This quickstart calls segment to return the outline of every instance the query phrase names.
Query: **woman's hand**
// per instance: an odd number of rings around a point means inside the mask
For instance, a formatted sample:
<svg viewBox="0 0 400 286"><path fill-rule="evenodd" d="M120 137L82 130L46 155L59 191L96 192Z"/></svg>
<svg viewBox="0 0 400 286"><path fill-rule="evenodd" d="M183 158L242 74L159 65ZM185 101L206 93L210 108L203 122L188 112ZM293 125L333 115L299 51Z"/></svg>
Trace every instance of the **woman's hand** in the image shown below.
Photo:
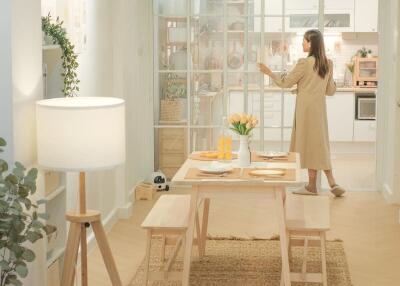
<svg viewBox="0 0 400 286"><path fill-rule="evenodd" d="M260 71L265 74L269 76L273 75L272 74L272 72L269 67L268 68L265 64L261 63L257 63L257 65Z"/></svg>

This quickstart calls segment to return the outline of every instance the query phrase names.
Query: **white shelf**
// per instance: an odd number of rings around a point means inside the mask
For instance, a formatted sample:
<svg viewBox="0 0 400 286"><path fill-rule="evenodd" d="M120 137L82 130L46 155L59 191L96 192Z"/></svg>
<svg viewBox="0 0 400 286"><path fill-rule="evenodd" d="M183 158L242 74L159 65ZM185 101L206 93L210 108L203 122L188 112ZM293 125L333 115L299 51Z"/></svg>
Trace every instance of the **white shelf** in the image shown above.
<svg viewBox="0 0 400 286"><path fill-rule="evenodd" d="M41 49L46 50L54 50L60 48L60 45L45 45L41 47L43 48Z"/></svg>
<svg viewBox="0 0 400 286"><path fill-rule="evenodd" d="M66 186L64 185L62 185L60 186L44 198L48 201L51 201L52 200L60 194L66 190Z"/></svg>
<svg viewBox="0 0 400 286"><path fill-rule="evenodd" d="M61 247L54 249L51 256L47 258L47 268L53 264L57 259L63 255L65 251L65 247Z"/></svg>

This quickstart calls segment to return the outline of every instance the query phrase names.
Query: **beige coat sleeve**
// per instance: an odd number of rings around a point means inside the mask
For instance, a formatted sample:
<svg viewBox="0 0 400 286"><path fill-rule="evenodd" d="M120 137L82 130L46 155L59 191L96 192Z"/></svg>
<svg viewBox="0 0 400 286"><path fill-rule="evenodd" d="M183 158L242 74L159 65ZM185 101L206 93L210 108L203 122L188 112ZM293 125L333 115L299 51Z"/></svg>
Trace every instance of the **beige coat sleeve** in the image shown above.
<svg viewBox="0 0 400 286"><path fill-rule="evenodd" d="M300 59L297 63L293 70L289 73L285 75L280 76L274 73L270 76L273 80L279 87L284 88L289 88L298 83L300 79L304 76L306 64L306 59Z"/></svg>
<svg viewBox="0 0 400 286"><path fill-rule="evenodd" d="M333 79L333 63L330 59L329 61L329 72L328 76L329 76L326 89L326 95L331 96L335 94L336 90L336 84L334 80Z"/></svg>

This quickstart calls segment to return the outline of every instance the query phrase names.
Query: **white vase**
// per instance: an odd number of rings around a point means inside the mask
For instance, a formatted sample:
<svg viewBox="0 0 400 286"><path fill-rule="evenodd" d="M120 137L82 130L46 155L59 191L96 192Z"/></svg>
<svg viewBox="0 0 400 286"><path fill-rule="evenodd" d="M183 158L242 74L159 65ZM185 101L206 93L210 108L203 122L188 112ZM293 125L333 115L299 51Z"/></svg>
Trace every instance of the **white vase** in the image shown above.
<svg viewBox="0 0 400 286"><path fill-rule="evenodd" d="M240 135L240 144L238 154L238 163L239 167L246 167L250 166L251 161L251 157L249 145L249 136L247 135Z"/></svg>

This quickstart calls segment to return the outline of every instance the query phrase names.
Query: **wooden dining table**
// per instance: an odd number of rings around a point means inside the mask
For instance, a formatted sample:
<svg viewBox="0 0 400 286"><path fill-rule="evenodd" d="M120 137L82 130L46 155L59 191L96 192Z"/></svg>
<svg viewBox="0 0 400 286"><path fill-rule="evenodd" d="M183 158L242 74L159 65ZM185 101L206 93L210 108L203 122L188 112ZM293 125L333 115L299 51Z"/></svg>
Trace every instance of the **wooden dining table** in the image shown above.
<svg viewBox="0 0 400 286"><path fill-rule="evenodd" d="M205 255L208 219L208 210L210 203L210 199L225 199L242 197L244 198L267 199L273 201L276 207L276 214L279 226L280 244L282 263L282 278L285 286L291 286L288 250L288 237L285 220L285 191L286 187L293 187L301 185L300 166L300 159L299 154L295 154L295 158L294 162L277 161L253 162L248 168L258 168L291 169L295 174L291 180L283 180L275 178L269 179L266 177L247 179L242 178L232 179L221 176L222 177L205 176L201 178L191 179L186 178L188 171L197 168L201 168L210 164L210 161L206 161L187 159L172 179L173 185L182 185L191 187L191 197L189 221L184 248L182 283L183 286L189 286L190 267L191 265L195 222L197 214L197 209L201 200L204 202L203 219L201 223L200 237L196 239L200 249L200 256ZM233 167L237 166L236 159L231 162ZM265 217L265 222L268 223L269 218Z"/></svg>

